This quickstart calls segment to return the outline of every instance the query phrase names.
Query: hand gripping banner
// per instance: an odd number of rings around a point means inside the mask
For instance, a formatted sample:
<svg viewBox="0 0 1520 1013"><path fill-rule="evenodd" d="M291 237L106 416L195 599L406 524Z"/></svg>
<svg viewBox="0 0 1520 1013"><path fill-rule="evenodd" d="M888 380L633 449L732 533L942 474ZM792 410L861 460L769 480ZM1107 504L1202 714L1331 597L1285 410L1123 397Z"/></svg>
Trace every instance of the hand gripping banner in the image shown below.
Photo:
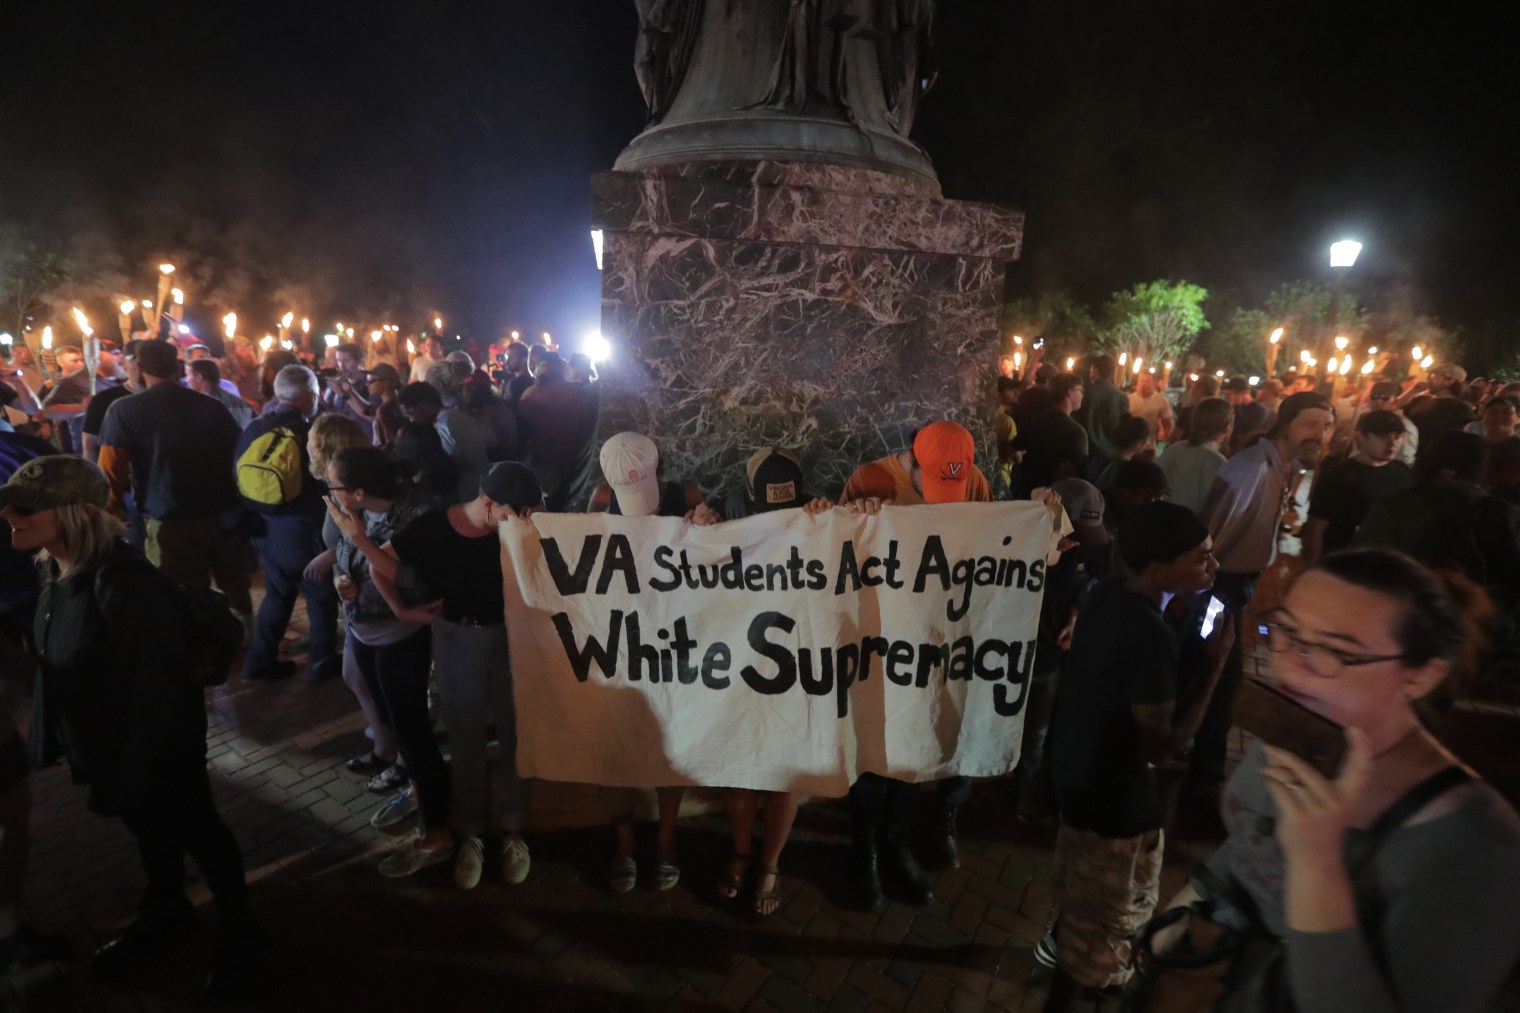
<svg viewBox="0 0 1520 1013"><path fill-rule="evenodd" d="M914 781L1006 774L1017 761L1047 561L1069 524L1061 509L1034 502L884 507L874 517L836 508L814 517L797 508L701 527L673 518L541 513L501 525L502 560L518 730L518 769L524 776L618 787L727 786L840 796L863 771Z"/></svg>

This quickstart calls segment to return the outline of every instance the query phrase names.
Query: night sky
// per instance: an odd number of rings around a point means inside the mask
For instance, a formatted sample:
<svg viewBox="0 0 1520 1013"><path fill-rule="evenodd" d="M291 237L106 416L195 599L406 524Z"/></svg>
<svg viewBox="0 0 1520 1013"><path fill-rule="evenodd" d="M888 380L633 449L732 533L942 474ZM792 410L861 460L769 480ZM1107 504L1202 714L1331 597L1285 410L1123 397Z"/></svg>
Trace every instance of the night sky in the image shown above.
<svg viewBox="0 0 1520 1013"><path fill-rule="evenodd" d="M289 307L321 324L340 318L417 326L440 310L453 330L494 335L510 325L574 336L596 325L598 283L587 232L587 175L609 166L645 118L630 64L637 23L629 0L507 0L473 5L179 2L138 5L9 4L0 16L0 223L67 242L104 292L151 295L153 264L173 258L204 321L228 309L269 321ZM940 80L925 101L914 136L936 162L947 196L1013 204L1028 212L1025 259L1008 273L1013 295L1060 286L1091 302L1135 281L1185 277L1217 293L1210 312L1257 300L1283 280L1324 278L1327 243L1346 234L1367 244L1348 285L1364 302L1400 301L1469 331L1520 322L1517 184L1508 158L1517 90L1509 41L1520 36L1520 4L1086 3L944 0L935 31Z"/></svg>

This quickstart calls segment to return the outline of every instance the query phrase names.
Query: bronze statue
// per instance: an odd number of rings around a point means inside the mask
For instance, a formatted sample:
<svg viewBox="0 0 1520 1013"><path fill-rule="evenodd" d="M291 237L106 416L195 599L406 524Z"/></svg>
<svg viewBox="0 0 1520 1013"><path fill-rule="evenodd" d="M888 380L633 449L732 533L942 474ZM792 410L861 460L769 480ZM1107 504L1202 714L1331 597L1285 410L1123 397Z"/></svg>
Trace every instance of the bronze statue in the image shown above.
<svg viewBox="0 0 1520 1013"><path fill-rule="evenodd" d="M802 112L808 109L810 101L831 111L843 111L853 119L845 86L845 43L851 30L860 19L852 10L856 0L791 0L787 14L787 24L766 94L755 106L766 106L793 112Z"/></svg>
<svg viewBox="0 0 1520 1013"><path fill-rule="evenodd" d="M649 108L649 123L658 122L669 111L688 69L701 27L704 0L635 0L640 22L640 31L635 51L635 71L639 86Z"/></svg>
<svg viewBox="0 0 1520 1013"><path fill-rule="evenodd" d="M929 69L929 52L934 5L933 0L878 0L876 41L877 55L888 119L903 137L910 133L919 100L933 83L934 75Z"/></svg>

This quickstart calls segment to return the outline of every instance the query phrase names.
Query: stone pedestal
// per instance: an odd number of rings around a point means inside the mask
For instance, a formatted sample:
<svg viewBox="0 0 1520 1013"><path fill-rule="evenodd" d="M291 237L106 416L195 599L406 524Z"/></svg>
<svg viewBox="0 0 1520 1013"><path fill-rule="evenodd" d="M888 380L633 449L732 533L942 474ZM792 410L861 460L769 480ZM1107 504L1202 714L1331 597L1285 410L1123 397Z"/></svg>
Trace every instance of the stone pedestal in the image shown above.
<svg viewBox="0 0 1520 1013"><path fill-rule="evenodd" d="M660 444L664 477L697 483L711 497L742 486L744 460L756 449L773 444L799 451L809 492L836 498L855 465L907 446L916 427L945 416L965 424L979 440L978 464L990 475L993 464L992 411L1005 262L1019 256L1023 213L988 205L942 199L932 179L823 163L711 161L596 174L592 181L592 227L604 230L602 331L616 351L603 370L599 438L627 428L645 432Z"/></svg>

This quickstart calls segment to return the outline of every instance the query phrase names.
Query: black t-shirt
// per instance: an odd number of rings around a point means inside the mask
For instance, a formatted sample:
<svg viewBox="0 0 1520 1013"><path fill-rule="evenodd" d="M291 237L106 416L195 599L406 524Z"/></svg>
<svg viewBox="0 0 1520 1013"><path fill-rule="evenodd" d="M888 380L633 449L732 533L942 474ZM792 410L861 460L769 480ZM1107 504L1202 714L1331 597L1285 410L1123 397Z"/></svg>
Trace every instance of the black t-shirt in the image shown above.
<svg viewBox="0 0 1520 1013"><path fill-rule="evenodd" d="M99 437L107 409L116 401L134 392L124 385L117 385L99 392L91 401L84 414L81 427L84 434Z"/></svg>
<svg viewBox="0 0 1520 1013"><path fill-rule="evenodd" d="M1047 487L1063 476L1062 472L1068 465L1072 476L1080 476L1083 463L1088 453L1088 438L1085 429L1064 413L1051 408L1034 416L1020 426L1013 443L1014 448L1025 453L1014 486L1015 498L1025 498L1033 488Z"/></svg>
<svg viewBox="0 0 1520 1013"><path fill-rule="evenodd" d="M1083 603L1059 685L1050 732L1052 774L1061 820L1068 826L1113 838L1133 837L1162 826L1162 807L1154 775L1140 752L1132 706L1174 702L1179 649L1177 639L1155 604L1114 579L1097 586Z"/></svg>
<svg viewBox="0 0 1520 1013"><path fill-rule="evenodd" d="M1509 437L1489 444L1490 458L1487 482L1491 494L1512 503L1520 503L1520 437Z"/></svg>
<svg viewBox="0 0 1520 1013"><path fill-rule="evenodd" d="M1379 467L1363 464L1354 460L1347 460L1328 469L1314 488L1309 507L1309 517L1327 521L1323 544L1324 554L1337 551L1350 545L1358 528L1375 500L1388 493L1407 488L1414 484L1413 475L1405 465L1396 460Z"/></svg>
<svg viewBox="0 0 1520 1013"><path fill-rule="evenodd" d="M391 543L399 558L417 571L425 584L427 597L444 599L442 616L449 621L491 625L504 622L504 596L499 544L495 530L475 538L458 532L450 521L446 510L436 508L417 518L397 533Z"/></svg>
<svg viewBox="0 0 1520 1013"><path fill-rule="evenodd" d="M241 431L221 401L165 381L119 401L106 412L100 436L100 445L126 449L130 453L133 489L140 511L150 519L218 515L238 502L234 476L234 449Z"/></svg>

